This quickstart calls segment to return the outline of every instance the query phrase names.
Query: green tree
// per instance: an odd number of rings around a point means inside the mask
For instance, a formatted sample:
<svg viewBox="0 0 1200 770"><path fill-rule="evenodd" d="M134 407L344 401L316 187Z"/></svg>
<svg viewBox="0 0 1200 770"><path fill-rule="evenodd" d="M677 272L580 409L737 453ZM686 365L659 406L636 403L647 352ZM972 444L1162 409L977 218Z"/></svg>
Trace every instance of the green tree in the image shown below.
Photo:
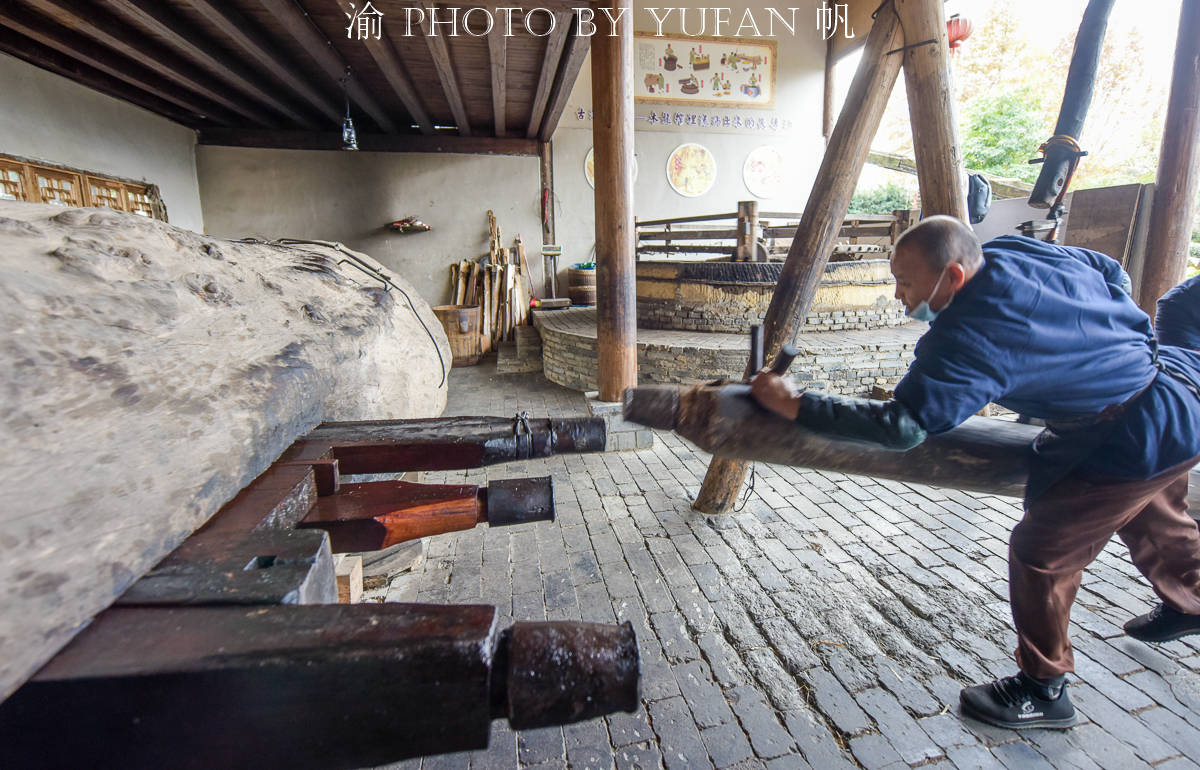
<svg viewBox="0 0 1200 770"><path fill-rule="evenodd" d="M912 197L908 190L901 185L891 182L880 186L856 190L850 201L849 214L889 214L896 210L912 208Z"/></svg>
<svg viewBox="0 0 1200 770"><path fill-rule="evenodd" d="M990 96L979 96L969 103L963 116L961 138L965 166L971 169L1032 182L1036 179L1040 167L1027 162L1036 155L1037 148L1049 135L1044 110L1040 101L1032 91L1024 89Z"/></svg>

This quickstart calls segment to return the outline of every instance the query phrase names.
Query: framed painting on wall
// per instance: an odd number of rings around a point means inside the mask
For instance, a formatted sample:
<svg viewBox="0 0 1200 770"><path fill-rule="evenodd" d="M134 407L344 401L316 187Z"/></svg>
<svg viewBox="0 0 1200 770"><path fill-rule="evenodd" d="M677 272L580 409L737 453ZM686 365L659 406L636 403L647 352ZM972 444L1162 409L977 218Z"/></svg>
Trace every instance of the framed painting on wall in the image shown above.
<svg viewBox="0 0 1200 770"><path fill-rule="evenodd" d="M777 42L773 40L679 36L658 36L648 33L634 33L635 101L646 103L690 104L697 106L775 108Z"/></svg>

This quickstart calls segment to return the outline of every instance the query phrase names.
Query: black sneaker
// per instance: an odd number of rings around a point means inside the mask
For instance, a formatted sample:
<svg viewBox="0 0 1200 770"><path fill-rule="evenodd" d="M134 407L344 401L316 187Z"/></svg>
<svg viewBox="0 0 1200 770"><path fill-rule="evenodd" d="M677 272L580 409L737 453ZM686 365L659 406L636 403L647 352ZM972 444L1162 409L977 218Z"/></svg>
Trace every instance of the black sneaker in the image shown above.
<svg viewBox="0 0 1200 770"><path fill-rule="evenodd" d="M1124 630L1127 635L1144 642L1165 642L1175 640L1185 636L1200 633L1200 616L1182 613L1160 602L1150 613L1136 617L1124 624Z"/></svg>
<svg viewBox="0 0 1200 770"><path fill-rule="evenodd" d="M1022 672L1014 676L1006 677L989 684L964 688L960 694L960 703L963 715L991 725L1012 729L1033 728L1069 728L1077 723L1075 712L1064 683L1057 684L1057 695L1050 697L1052 693L1044 686Z"/></svg>

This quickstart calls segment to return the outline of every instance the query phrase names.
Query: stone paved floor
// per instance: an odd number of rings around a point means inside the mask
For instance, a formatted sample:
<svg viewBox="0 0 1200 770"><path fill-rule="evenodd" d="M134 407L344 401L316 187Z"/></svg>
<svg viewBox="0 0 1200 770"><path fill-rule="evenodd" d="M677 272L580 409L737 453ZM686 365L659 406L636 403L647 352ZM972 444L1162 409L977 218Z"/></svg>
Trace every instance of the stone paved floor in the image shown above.
<svg viewBox="0 0 1200 770"><path fill-rule="evenodd" d="M388 596L390 600L496 604L511 619L631 620L637 631L643 662L642 709L587 723L518 733L495 721L488 750L400 763L400 768L807 768L1197 768L1200 760L1200 638L1151 647L1122 636L1120 624L1151 606L1152 593L1114 541L1085 575L1072 623L1078 671L1069 689L1083 722L1071 731L1006 731L963 720L956 712L959 688L1015 672L1006 584L1006 535L1021 513L1017 500L758 463L754 489L741 513L713 520L689 510L710 458L671 433L658 433L653 449L589 455L567 455L470 471L427 475L428 482L548 474L555 476L558 522L509 528L482 529L432 538L422 574ZM511 414L521 408L538 417L587 414L582 396L533 375L496 375L494 360L452 372L448 414Z"/></svg>

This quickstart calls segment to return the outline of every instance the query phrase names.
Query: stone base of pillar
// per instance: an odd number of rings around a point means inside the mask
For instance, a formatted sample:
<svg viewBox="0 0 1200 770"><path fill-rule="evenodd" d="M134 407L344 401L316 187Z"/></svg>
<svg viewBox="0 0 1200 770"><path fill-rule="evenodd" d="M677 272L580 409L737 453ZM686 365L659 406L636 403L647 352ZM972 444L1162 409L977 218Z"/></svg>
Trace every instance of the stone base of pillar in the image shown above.
<svg viewBox="0 0 1200 770"><path fill-rule="evenodd" d="M600 401L598 391L585 392L585 396L590 416L604 418L607 431L607 441L604 451L620 451L652 448L654 440L653 430L641 425L626 421L623 416L623 402Z"/></svg>

